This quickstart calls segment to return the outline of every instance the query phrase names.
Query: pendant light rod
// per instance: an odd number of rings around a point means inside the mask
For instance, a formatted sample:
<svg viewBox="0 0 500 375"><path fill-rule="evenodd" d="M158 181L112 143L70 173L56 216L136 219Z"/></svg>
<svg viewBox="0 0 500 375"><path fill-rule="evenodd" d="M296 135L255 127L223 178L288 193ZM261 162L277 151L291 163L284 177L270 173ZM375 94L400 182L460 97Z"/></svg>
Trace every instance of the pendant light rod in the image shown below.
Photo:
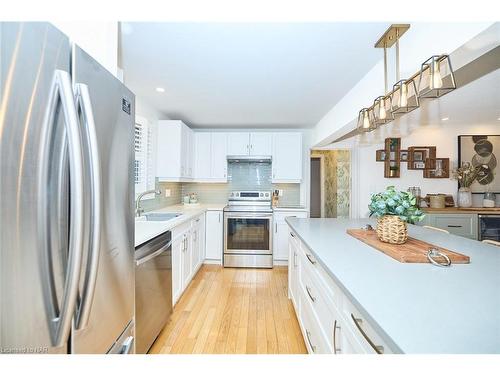
<svg viewBox="0 0 500 375"><path fill-rule="evenodd" d="M399 44L399 34L397 30L396 32L396 44L395 42L396 48L395 46L396 54L396 82L400 80L400 63Z"/></svg>
<svg viewBox="0 0 500 375"><path fill-rule="evenodd" d="M388 75L387 56L387 49L385 45L384 48L384 85L385 91L384 89L384 94L385 96L388 92L388 81L387 77Z"/></svg>

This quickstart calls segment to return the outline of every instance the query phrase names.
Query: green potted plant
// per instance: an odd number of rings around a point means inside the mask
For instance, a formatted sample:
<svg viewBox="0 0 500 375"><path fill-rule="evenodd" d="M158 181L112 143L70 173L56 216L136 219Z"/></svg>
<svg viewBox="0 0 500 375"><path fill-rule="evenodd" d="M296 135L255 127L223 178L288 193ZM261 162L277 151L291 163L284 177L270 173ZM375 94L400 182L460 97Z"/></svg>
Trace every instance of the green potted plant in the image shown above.
<svg viewBox="0 0 500 375"><path fill-rule="evenodd" d="M402 244L406 242L408 237L407 230L407 223L414 224L422 220L425 216L421 210L417 207L417 198L409 192L397 191L394 186L388 186L384 192L372 195L370 204L369 205L370 217L373 216L377 217L377 236L381 241L394 244Z"/></svg>

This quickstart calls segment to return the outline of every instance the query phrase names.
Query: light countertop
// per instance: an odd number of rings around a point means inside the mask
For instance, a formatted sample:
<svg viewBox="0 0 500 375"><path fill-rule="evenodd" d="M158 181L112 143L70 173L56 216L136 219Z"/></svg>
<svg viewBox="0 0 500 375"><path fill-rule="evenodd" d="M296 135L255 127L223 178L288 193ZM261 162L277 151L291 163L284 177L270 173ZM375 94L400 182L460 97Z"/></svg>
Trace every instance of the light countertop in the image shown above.
<svg viewBox="0 0 500 375"><path fill-rule="evenodd" d="M283 205L285 206L279 206L273 207L273 212L294 212L298 211L303 212L307 212L308 210L303 206L295 206L289 205L291 206L287 206Z"/></svg>
<svg viewBox="0 0 500 375"><path fill-rule="evenodd" d="M179 217L166 221L150 221L148 222L143 219L135 220L135 247L136 247L165 232L207 211L222 211L226 204L212 204L186 205L179 204L165 207L165 208L155 210L152 212L167 212L182 213Z"/></svg>
<svg viewBox="0 0 500 375"><path fill-rule="evenodd" d="M458 236L438 232L409 224L409 236L471 256L471 264L453 265L448 268L441 268L428 264L411 264L399 262L347 234L345 229L360 228L367 223L376 224L372 219L351 220L347 219L312 219L286 218L287 222L334 280L394 350L406 353L500 353L500 248Z"/></svg>
<svg viewBox="0 0 500 375"><path fill-rule="evenodd" d="M473 207L468 208L452 207L447 207L445 208L422 208L423 212L431 214L489 214L500 214L500 207L491 208Z"/></svg>

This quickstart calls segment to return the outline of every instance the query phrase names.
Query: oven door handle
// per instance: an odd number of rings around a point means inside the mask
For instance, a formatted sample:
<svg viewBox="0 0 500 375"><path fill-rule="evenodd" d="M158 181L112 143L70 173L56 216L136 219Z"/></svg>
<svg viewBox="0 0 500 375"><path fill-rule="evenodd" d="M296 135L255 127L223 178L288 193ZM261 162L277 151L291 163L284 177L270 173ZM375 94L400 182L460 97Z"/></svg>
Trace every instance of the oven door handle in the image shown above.
<svg viewBox="0 0 500 375"><path fill-rule="evenodd" d="M240 219L238 218L244 219L249 218L268 219L272 219L273 215L271 214L263 214L265 215L259 214L255 214L251 213L247 214L232 214L226 213L225 215L227 219Z"/></svg>

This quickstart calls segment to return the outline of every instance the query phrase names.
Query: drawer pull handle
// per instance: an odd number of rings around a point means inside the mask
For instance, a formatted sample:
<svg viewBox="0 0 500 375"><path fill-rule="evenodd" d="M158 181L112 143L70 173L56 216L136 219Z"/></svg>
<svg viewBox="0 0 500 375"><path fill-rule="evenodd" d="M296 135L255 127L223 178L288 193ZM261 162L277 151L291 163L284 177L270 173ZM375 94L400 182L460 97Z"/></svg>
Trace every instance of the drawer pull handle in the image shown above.
<svg viewBox="0 0 500 375"><path fill-rule="evenodd" d="M292 233L290 233L290 236L294 238L295 238L295 235Z"/></svg>
<svg viewBox="0 0 500 375"><path fill-rule="evenodd" d="M297 254L294 250L294 253L293 264L296 269L297 266Z"/></svg>
<svg viewBox="0 0 500 375"><path fill-rule="evenodd" d="M333 340L333 344L334 354L338 354L341 353L341 349L337 349L336 344L336 336L337 330L340 330L341 326L337 324L337 320L335 320L334 325Z"/></svg>
<svg viewBox="0 0 500 375"><path fill-rule="evenodd" d="M306 328L306 334L307 340L312 351L315 352L316 352L316 346L312 345L310 338L310 333Z"/></svg>
<svg viewBox="0 0 500 375"><path fill-rule="evenodd" d="M447 225L447 227L452 228L462 228L462 225Z"/></svg>
<svg viewBox="0 0 500 375"><path fill-rule="evenodd" d="M314 258L313 259L311 255L306 253L306 256L308 259L312 264L316 264L317 263L315 259Z"/></svg>
<svg viewBox="0 0 500 375"><path fill-rule="evenodd" d="M355 318L353 314L351 312L351 317L354 323L364 338L377 354L383 354L384 350L383 346L375 345L372 341L367 335L362 328L361 325L363 321L359 318Z"/></svg>
<svg viewBox="0 0 500 375"><path fill-rule="evenodd" d="M309 287L307 286L306 285L306 290L309 296L313 303L314 301L315 303L316 299L312 294Z"/></svg>

